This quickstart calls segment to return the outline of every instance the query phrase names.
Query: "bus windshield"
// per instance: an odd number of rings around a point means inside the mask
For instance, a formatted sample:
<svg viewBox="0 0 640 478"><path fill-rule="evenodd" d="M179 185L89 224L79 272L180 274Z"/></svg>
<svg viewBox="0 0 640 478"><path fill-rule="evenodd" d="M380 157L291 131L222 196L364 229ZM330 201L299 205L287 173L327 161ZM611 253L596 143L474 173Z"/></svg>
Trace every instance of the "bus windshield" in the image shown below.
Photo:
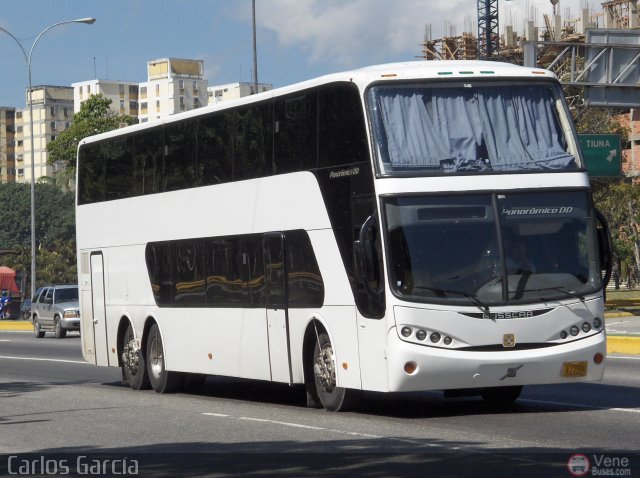
<svg viewBox="0 0 640 478"><path fill-rule="evenodd" d="M541 302L571 297L583 299L585 294L593 293L602 287L596 246L595 229L588 197L584 191L512 193L389 197L384 202L391 288L395 295L410 301L488 306L492 305Z"/></svg>
<svg viewBox="0 0 640 478"><path fill-rule="evenodd" d="M383 175L405 174L434 175L549 170L574 170L580 167L574 136L559 84L545 82L522 84L471 81L463 83L434 84L430 83L373 86L369 91L368 98L374 131L379 173Z"/></svg>

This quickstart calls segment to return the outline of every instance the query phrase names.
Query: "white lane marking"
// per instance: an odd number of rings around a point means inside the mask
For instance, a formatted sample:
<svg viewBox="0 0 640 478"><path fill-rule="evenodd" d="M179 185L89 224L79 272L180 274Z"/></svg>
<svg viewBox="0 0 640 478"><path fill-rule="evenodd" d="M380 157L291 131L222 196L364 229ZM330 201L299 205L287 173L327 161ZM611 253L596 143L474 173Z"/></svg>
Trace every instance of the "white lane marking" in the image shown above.
<svg viewBox="0 0 640 478"><path fill-rule="evenodd" d="M331 433L370 438L383 438L382 436L370 434L346 431L321 427L306 425L297 423L287 422L251 417L247 417L241 416L237 417L223 414L211 413L202 413L203 415L240 420L252 421L290 427L321 431L325 431Z"/></svg>
<svg viewBox="0 0 640 478"><path fill-rule="evenodd" d="M251 417L236 417L240 420L244 420L262 422L270 423L280 425L291 427L308 429L315 430L326 430L326 428L321 427L311 426L300 424L287 422L283 422L266 419L255 418Z"/></svg>
<svg viewBox="0 0 640 478"><path fill-rule="evenodd" d="M59 359L40 358L32 357L26 357L4 356L0 356L0 359L16 360L33 361L55 362L56 363L71 363L78 364L93 365L88 362L84 361L79 361Z"/></svg>
<svg viewBox="0 0 640 478"><path fill-rule="evenodd" d="M6 339L0 339L0 342L9 342L12 340Z"/></svg>
<svg viewBox="0 0 640 478"><path fill-rule="evenodd" d="M525 402L529 403L550 405L576 408L588 410L591 409L614 411L626 412L631 413L640 413L640 409L630 409L607 407L592 405L578 404L562 402L548 401L539 400L523 399L519 399L518 402Z"/></svg>

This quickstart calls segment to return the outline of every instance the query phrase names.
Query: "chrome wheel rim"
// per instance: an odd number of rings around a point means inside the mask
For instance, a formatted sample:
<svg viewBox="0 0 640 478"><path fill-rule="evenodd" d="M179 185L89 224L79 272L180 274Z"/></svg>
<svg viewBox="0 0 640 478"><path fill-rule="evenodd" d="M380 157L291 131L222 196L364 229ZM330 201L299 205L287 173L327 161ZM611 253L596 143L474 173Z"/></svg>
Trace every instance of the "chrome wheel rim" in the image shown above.
<svg viewBox="0 0 640 478"><path fill-rule="evenodd" d="M153 338L150 345L149 362L150 371L155 378L160 377L164 368L163 363L163 353L162 346L160 338L156 334Z"/></svg>

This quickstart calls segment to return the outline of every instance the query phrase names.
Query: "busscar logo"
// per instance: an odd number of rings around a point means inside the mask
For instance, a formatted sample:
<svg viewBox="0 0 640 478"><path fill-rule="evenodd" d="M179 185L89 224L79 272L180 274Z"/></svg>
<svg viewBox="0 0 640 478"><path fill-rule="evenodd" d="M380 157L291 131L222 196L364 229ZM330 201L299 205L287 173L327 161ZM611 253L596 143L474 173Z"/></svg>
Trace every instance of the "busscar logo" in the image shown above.
<svg viewBox="0 0 640 478"><path fill-rule="evenodd" d="M489 319L493 320L502 319L529 318L534 316L533 311L526 310L528 311L515 311L511 312L509 311L505 312L485 313L482 318Z"/></svg>

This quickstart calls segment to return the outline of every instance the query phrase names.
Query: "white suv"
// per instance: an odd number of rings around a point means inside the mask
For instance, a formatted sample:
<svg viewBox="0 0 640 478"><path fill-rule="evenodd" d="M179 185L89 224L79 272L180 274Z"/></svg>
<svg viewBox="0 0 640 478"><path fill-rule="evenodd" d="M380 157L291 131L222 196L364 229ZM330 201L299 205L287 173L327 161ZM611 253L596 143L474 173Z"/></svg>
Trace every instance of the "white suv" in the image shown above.
<svg viewBox="0 0 640 478"><path fill-rule="evenodd" d="M31 310L34 332L36 338L41 338L45 336L45 332L49 331L53 331L56 338L62 338L66 336L67 331L80 331L80 316L77 285L52 285L43 287L37 292L32 301Z"/></svg>

